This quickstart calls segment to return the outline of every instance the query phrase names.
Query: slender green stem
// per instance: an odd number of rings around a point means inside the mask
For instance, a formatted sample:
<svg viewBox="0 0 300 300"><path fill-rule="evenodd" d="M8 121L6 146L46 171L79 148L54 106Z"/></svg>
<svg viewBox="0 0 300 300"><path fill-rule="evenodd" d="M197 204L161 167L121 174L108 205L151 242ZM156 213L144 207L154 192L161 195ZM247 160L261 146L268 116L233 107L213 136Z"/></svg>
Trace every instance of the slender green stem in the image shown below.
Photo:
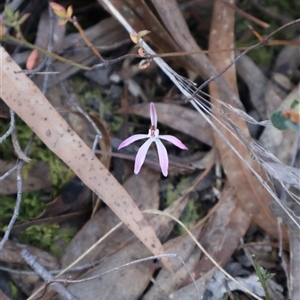
<svg viewBox="0 0 300 300"><path fill-rule="evenodd" d="M264 269L260 266L255 256L256 255L252 255L252 259L254 268L255 268L256 274L258 277L259 281L261 284L265 294L266 300L271 300L270 297L267 287L266 281L267 279L272 277L272 274L270 274Z"/></svg>
<svg viewBox="0 0 300 300"><path fill-rule="evenodd" d="M102 57L100 53L99 52L89 40L86 35L84 31L80 25L77 21L75 15L71 21L76 28L80 34L82 38L86 44L99 59L104 63L105 61Z"/></svg>
<svg viewBox="0 0 300 300"><path fill-rule="evenodd" d="M73 66L83 70L92 70L92 67L88 67L81 64L79 64L56 54L48 51L39 47L28 42L24 39L18 39L10 35L6 35L7 36L3 37L4 41L5 39L27 47L30 49L34 50L35 49L44 54L54 59L61 61L65 63Z"/></svg>

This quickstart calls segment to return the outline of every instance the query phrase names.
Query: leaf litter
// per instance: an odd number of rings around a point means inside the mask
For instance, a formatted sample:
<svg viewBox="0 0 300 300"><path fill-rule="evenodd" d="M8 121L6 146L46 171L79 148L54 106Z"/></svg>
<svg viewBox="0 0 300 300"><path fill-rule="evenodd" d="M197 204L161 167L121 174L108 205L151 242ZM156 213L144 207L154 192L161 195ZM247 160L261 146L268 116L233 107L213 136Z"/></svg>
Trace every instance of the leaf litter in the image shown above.
<svg viewBox="0 0 300 300"><path fill-rule="evenodd" d="M205 230L196 226L201 233L193 232L195 236L218 262L222 267L228 262L250 225L252 219L275 238L281 233L282 242L289 240L284 226L278 234L277 220L267 208L274 198L284 210L292 224L299 228L299 219L288 203L282 201L273 188L278 182L294 200L294 203L299 203L299 196L295 190L299 188L299 169L288 165L293 154L291 144L295 139L295 133L282 133L275 130L268 120L258 120L247 114L237 102L234 74L227 73L223 76L234 93L227 87L225 81L217 80L220 88L211 89L209 94L197 90L197 85L187 78L181 76L161 59L157 57L153 59L188 99L192 96L191 104L204 117L200 123L196 113L190 109L165 103L158 103L161 122L208 145L216 144L221 157L221 163L227 176L224 192L229 182L237 197L232 196L233 190L229 190L230 197L217 196L220 200L215 212L211 214ZM183 275L174 275L173 279L166 270L157 270L158 266L150 262L129 266L102 278L71 285L70 289L76 294L91 297L107 294L107 300L112 294L115 299L132 299L143 293L151 280L153 284L143 298L156 297L182 299L183 295L192 299L198 297L193 284L186 286L191 281L184 267L179 267ZM139 258L151 255L140 243L133 239L128 230L123 225L102 242L99 246L79 263L94 261L95 268L87 272L79 272L74 278L84 273L83 277L98 274ZM63 259L63 267L67 267L106 233L118 224L118 219L109 209L102 206L100 196L97 206L101 208L79 232L68 248ZM219 278L218 273L214 273L214 266L199 249L194 247L193 243L187 242L189 251L181 253L176 242L188 237L185 235L171 240L163 245L166 252L177 252L183 257L201 288L202 295L206 289L214 294L217 285L211 282L212 286L205 283L211 278ZM183 35L191 43L192 38L185 26L180 26L185 22L173 1L161 4L157 1L152 2L169 32L161 31L170 41L168 51L187 50L183 45ZM138 192L137 200L131 195L136 204L150 194L149 201L156 199L155 207L147 207L139 206L140 210L147 208L158 208L158 174L144 167L142 169L146 189ZM195 67L204 78L209 78L214 73L212 66L202 57L198 62L190 57L177 59L185 66ZM173 222L163 222L163 216L152 217L146 217L163 243L173 228ZM269 128L272 132L268 143L264 140L257 142L248 135L246 122L266 127L264 136ZM120 7L118 12L114 7L118 1L103 1L130 33L134 32L130 26L122 16L127 12ZM182 197L165 210L179 218L188 200ZM131 105L128 112L148 118L147 112L143 112L147 105ZM216 68L224 69L232 58L231 54L222 53L219 57L225 56L224 62L216 62ZM252 275L242 283L253 292L252 286L260 287L255 281L256 276ZM137 25L137 18L130 18L130 24L137 30L145 29L142 24ZM103 153L110 151L109 133L105 132L107 137L101 148L108 146ZM292 92L290 97L300 98L297 86ZM217 133L213 142L210 126L206 124L210 124ZM141 183L135 183L128 187L128 192L135 189ZM87 225L96 221L94 231L89 231ZM146 53L154 54L147 44L143 42ZM224 24L217 19L212 22L215 27ZM217 297L221 297L226 290L218 287L219 293ZM221 37L228 35L220 31L231 27L216 30ZM105 166L109 167L110 159L106 154ZM149 14L157 24L161 24L153 14ZM151 12L146 4L142 3L147 13ZM254 214L259 207L262 216ZM222 50L229 42L229 38L222 45ZM252 183L252 191L247 184L247 180ZM174 25L179 26L180 32L174 30ZM233 16L224 21L233 22ZM256 193L257 199L263 202L251 199ZM231 204L226 205L224 201L225 197ZM149 174L154 174L153 180L149 179ZM154 185L156 196L151 192ZM238 156L241 162L236 159L233 152ZM244 176L242 172L248 176L243 182ZM221 279L217 282L223 287ZM173 16L169 13L173 7ZM156 278L150 278L157 272ZM48 290L48 299L52 297ZM152 39L151 34L145 39ZM206 115L211 115L213 122ZM224 227L224 232L217 229ZM276 152L278 148L285 151ZM259 291L258 296L265 295ZM262 187L266 188L270 196L266 192ZM187 117L182 117L186 111ZM208 63L205 68L203 62ZM294 250L297 244L293 244ZM215 13L218 9L216 4ZM230 286L232 290L237 289Z"/></svg>
<svg viewBox="0 0 300 300"><path fill-rule="evenodd" d="M269 186L268 184L259 173L253 169L249 163L236 149L228 140L228 138L221 133L211 122L209 118L203 113L203 111L209 114L211 114L211 109L204 104L203 104L201 100L208 101L199 95L195 95L195 98L191 102L195 108L200 113L219 135L235 153L242 161L255 175L260 182L266 189L270 194L278 203L289 215L292 220L298 224L296 220L287 207L285 207L277 196ZM179 75L167 65L164 61L159 58L154 58L154 60L161 68L170 78L174 83L181 91L185 95L189 98L197 91L195 84L191 83L191 81ZM225 108L221 107L216 109L218 117L211 115L219 123L226 128L228 126L228 130L231 136L235 136L234 132L231 130L223 116ZM129 25L124 19L120 17L120 21L128 31L132 32L133 30ZM151 54L155 54L151 48L145 43L143 43L143 46L146 51ZM221 100L216 100L223 106L228 107L229 105L225 103ZM272 157L272 153L265 149L265 153ZM248 116L247 119L251 119L252 122L261 125L253 119ZM244 113L239 113L239 118L243 117ZM238 143L241 143L240 138L236 137ZM271 219L275 219L271 215L267 212ZM271 226L267 225L270 229L274 232ZM235 113L239 110L235 109ZM209 96L213 99L215 98Z"/></svg>

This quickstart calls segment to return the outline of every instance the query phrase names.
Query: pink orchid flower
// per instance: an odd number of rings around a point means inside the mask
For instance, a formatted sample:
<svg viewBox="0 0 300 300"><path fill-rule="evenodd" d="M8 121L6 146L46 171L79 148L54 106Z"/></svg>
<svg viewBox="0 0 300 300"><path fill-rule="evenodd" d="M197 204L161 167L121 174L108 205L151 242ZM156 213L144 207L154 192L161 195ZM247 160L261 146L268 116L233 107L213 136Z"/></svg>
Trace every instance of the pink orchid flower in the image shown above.
<svg viewBox="0 0 300 300"><path fill-rule="evenodd" d="M139 149L135 160L134 173L138 174L145 160L146 155L150 145L154 142L156 145L159 161L162 173L166 178L168 174L168 169L169 161L167 151L161 140L166 140L172 143L181 149L186 150L188 149L179 139L171 135L159 135L159 131L157 128L157 115L155 107L151 101L150 106L150 110L151 126L148 134L137 134L130 137L125 140L119 145L118 150L122 148L127 146L135 141L147 138L148 139Z"/></svg>

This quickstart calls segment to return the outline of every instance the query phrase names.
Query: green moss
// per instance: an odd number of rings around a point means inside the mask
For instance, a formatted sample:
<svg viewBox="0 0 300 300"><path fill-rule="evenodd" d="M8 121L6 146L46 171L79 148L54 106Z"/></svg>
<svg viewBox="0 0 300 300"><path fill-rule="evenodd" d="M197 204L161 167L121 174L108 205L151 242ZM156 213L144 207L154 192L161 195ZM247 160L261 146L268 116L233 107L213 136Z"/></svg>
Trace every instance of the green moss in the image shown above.
<svg viewBox="0 0 300 300"><path fill-rule="evenodd" d="M170 182L167 184L166 193L166 200L164 206L165 207L166 207L170 206L173 202L175 200L179 197L181 192L185 189L189 187L190 182L189 178L182 178L175 188L174 187Z"/></svg>
<svg viewBox="0 0 300 300"><path fill-rule="evenodd" d="M99 113L97 112L92 110L87 104L88 101L94 100L98 101L99 105L100 106L101 106L102 96L100 87L93 84L92 84L85 78L79 75L76 75L72 80L74 89L76 94L79 95L81 103L85 106L84 107L85 111L89 112L93 112L97 114ZM99 110L101 114L101 110L102 111L99 106Z"/></svg>
<svg viewBox="0 0 300 300"><path fill-rule="evenodd" d="M54 155L52 151L47 148L43 151L36 153L36 156L40 159L44 161L49 163L52 181L53 184L55 188L54 195L54 197L56 197L64 186L70 181L74 174L72 170L65 165L56 155Z"/></svg>
<svg viewBox="0 0 300 300"><path fill-rule="evenodd" d="M15 155L14 154L12 145L9 139L7 139L1 143L0 146L1 159L6 160L10 160L15 159ZM1 137L2 135L2 134L0 135Z"/></svg>
<svg viewBox="0 0 300 300"><path fill-rule="evenodd" d="M19 222L25 222L34 217L38 216L43 211L45 207L45 203L39 200L40 191L36 191L34 192L22 193L22 200L19 213L17 220ZM0 211L0 227L4 229L5 231L6 226L3 228L3 226L7 224L7 222L11 217L13 213L16 202L16 196L6 195L0 195L0 204L1 202Z"/></svg>
<svg viewBox="0 0 300 300"><path fill-rule="evenodd" d="M113 121L110 125L111 131L111 132L116 133L121 129L123 122L123 117L119 116L114 116Z"/></svg>
<svg viewBox="0 0 300 300"><path fill-rule="evenodd" d="M120 129L123 123L123 117L115 114L114 111L119 108L119 107L113 103L114 102L105 100L102 96L101 89L93 84L89 83L86 79L79 76L75 76L73 80L73 84L75 91L79 96L81 101L84 106L84 110L89 113L96 116L102 120L109 121L110 131L113 133L117 133ZM93 101L97 101L99 105L97 111L89 106L88 103Z"/></svg>
<svg viewBox="0 0 300 300"><path fill-rule="evenodd" d="M83 77L79 75L75 75L72 80L74 89L76 93L76 94L80 94L80 95L86 91L88 87L88 83L86 79Z"/></svg>
<svg viewBox="0 0 300 300"><path fill-rule="evenodd" d="M25 177L28 176L28 172L32 165L38 160L42 160L49 163L52 179L53 184L55 188L59 190L69 181L73 174L71 170L49 149L45 146L43 142L35 135L29 157L32 158L30 162L24 166L23 170L23 174ZM19 144L23 150L27 145L29 140L33 133L31 129L22 121L20 121L17 127L17 133ZM8 148L5 152L13 153L13 147L9 138L6 140Z"/></svg>
<svg viewBox="0 0 300 300"><path fill-rule="evenodd" d="M11 218L15 204L16 198L14 197L4 195L0 195L0 204L1 202L0 211L0 223L1 229L4 225L3 222L8 219Z"/></svg>
<svg viewBox="0 0 300 300"><path fill-rule="evenodd" d="M296 16L297 14L299 17L299 12L295 11L295 4L292 3L293 1L272 0L271 0L267 0L265 6L274 11L279 15L283 12L288 15Z"/></svg>
<svg viewBox="0 0 300 300"><path fill-rule="evenodd" d="M235 32L236 38L236 47L245 46L249 46L258 43L258 39L254 35L247 36L247 32L249 32L249 24L263 37L271 33L282 25L279 19L272 16L257 8L247 1L241 1L238 6L244 11L269 24L271 26L267 29L265 29L239 15L236 16ZM249 57L260 67L267 67L272 65L278 53L282 48L284 46L262 46L248 53ZM280 16L283 14L291 16L295 19L300 18L299 9L299 5L296 4L297 0L286 1L278 0L266 0L263 6L268 10ZM273 38L275 40L290 40L295 38L295 31L288 28L277 33ZM242 42L241 39L245 39L246 35L247 42Z"/></svg>
<svg viewBox="0 0 300 300"><path fill-rule="evenodd" d="M180 219L181 222L189 229L191 229L196 223L200 218L200 216L198 213L198 209L196 205L195 206L195 201L191 199L189 199L186 206L185 210ZM186 233L185 229L180 226L177 226L177 229L180 235Z"/></svg>
<svg viewBox="0 0 300 300"><path fill-rule="evenodd" d="M43 250L48 251L57 256L61 256L62 255L61 251L53 244L59 239L63 239L68 245L75 234L75 229L62 229L59 224L54 223L49 225L37 225L28 227L23 234L20 235L19 240L23 243L29 244L33 246L37 247Z"/></svg>
<svg viewBox="0 0 300 300"><path fill-rule="evenodd" d="M45 203L39 200L40 192L38 191L35 192L23 193L22 197L23 197L20 211L19 220L24 222L39 215L43 211L45 207Z"/></svg>
<svg viewBox="0 0 300 300"><path fill-rule="evenodd" d="M171 183L167 183L166 196L166 201L164 205L164 207L168 207L172 204L174 200L178 199L180 196L181 192L188 188L190 185L190 179L188 178L182 178L175 189ZM181 221L189 228L193 227L198 220L200 219L200 215L198 213L198 208L195 203L193 199L188 199L185 209L183 213L180 218ZM177 225L176 225L174 229L174 232L176 235L185 233L185 231L181 226Z"/></svg>
<svg viewBox="0 0 300 300"><path fill-rule="evenodd" d="M11 291L11 295L13 300L17 300L18 298L18 293L19 295L18 287L13 283L15 282L9 281L8 283L10 287Z"/></svg>
<svg viewBox="0 0 300 300"><path fill-rule="evenodd" d="M32 160L22 168L22 174L24 179L28 178L29 170L37 160L42 160L48 163L50 168L52 183L54 187L53 195L56 197L64 186L69 182L73 175L72 170L67 167L53 152L49 150L37 136L35 136L32 145L29 156ZM22 193L22 201L19 214L17 221L21 222L25 222L38 215L43 211L45 204L39 200L40 193L38 190L33 192ZM0 207L0 223L1 229L12 216L16 200L16 195L0 195L1 206ZM29 140L33 133L31 129L20 119L16 118L17 137L21 148L24 149L27 145ZM3 153L2 159L9 160L15 160L16 158L10 137L0 144L0 152ZM8 126L2 126L4 121L0 120L1 128L5 128Z"/></svg>
<svg viewBox="0 0 300 300"><path fill-rule="evenodd" d="M269 47L263 47L256 50L254 50L249 53L249 57L259 66L270 66L273 58L273 49Z"/></svg>

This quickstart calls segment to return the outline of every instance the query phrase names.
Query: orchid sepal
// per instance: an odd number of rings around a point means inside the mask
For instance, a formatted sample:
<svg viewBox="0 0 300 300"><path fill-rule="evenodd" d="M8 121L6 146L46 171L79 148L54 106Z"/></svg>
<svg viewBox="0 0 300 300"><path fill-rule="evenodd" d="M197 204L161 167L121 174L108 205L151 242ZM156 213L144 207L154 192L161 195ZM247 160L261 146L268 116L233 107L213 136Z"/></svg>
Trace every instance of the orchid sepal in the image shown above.
<svg viewBox="0 0 300 300"><path fill-rule="evenodd" d="M151 102L150 105L150 113L151 125L155 127L156 129L157 127L157 115L155 107L153 102Z"/></svg>
<svg viewBox="0 0 300 300"><path fill-rule="evenodd" d="M146 156L147 153L149 148L152 143L152 141L153 140L149 139L140 147L136 156L134 169L134 173L137 174L138 174L145 160Z"/></svg>
<svg viewBox="0 0 300 300"><path fill-rule="evenodd" d="M168 176L168 171L169 161L167 152L166 148L163 144L160 139L156 139L155 143L156 143L158 154L160 167L161 167L162 174L166 177Z"/></svg>
<svg viewBox="0 0 300 300"><path fill-rule="evenodd" d="M135 135L134 135L126 139L119 145L118 150L119 150L124 147L125 147L138 140L144 139L149 137L149 135L143 134L137 134Z"/></svg>
<svg viewBox="0 0 300 300"><path fill-rule="evenodd" d="M174 136L170 135L159 135L159 139L166 140L170 142L179 148L184 150L188 150L188 149L179 139Z"/></svg>

